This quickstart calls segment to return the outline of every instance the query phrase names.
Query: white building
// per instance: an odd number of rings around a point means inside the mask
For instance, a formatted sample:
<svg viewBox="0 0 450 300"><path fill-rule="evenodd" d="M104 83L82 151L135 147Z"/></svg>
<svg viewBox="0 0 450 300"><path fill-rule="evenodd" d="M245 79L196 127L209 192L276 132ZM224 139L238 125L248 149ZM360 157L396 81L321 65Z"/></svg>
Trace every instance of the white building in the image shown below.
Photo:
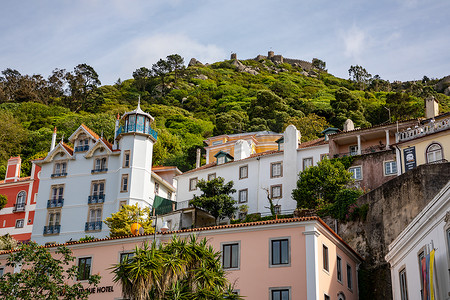
<svg viewBox="0 0 450 300"><path fill-rule="evenodd" d="M299 172L310 166L315 165L328 153L328 142L324 138L300 144L300 132L292 124L286 128L283 136L279 142L279 149L253 154L249 142L242 140L235 141L233 152L234 157L222 150L215 155L216 160L193 170L188 171L176 177L178 182L177 191L177 208L188 207L188 202L196 195L200 195L201 191L196 186L199 179L210 180L217 177L222 177L227 182L232 180L237 192L233 195L238 204L248 205L248 213L259 213L266 214L270 213L268 198L268 192L277 206L277 210L281 213L291 213L296 207L296 203L291 196L292 191L296 186Z"/></svg>
<svg viewBox="0 0 450 300"><path fill-rule="evenodd" d="M420 300L424 292L424 279L428 276L422 276L422 259L434 251L434 257L433 272L429 272L433 277L433 283L434 299L450 299L450 279L449 275L450 265L450 183L448 183L432 201L423 209L389 246L389 251L386 257L386 261L390 263L393 294L393 299L400 300ZM431 290L431 286L425 288L429 293ZM430 283L430 277L428 277Z"/></svg>
<svg viewBox="0 0 450 300"><path fill-rule="evenodd" d="M39 175L40 183L36 204L35 219L31 239L40 244L51 243L63 243L70 240L77 240L87 235L99 238L107 236L108 228L101 224L103 220L119 210L123 204L137 204L141 207L153 206L155 198L173 199L176 188L173 181L173 176L180 173L176 168L171 169L162 167L156 168L152 172L152 163L153 145L157 139L157 133L150 127L153 117L141 110L139 104L136 110L124 114L121 121L117 118L116 124L114 146L82 124L69 138L69 142L73 144L74 149L61 141L55 147L56 133L54 133L51 149L46 158L34 162L42 168ZM119 126L120 121L124 126Z"/></svg>

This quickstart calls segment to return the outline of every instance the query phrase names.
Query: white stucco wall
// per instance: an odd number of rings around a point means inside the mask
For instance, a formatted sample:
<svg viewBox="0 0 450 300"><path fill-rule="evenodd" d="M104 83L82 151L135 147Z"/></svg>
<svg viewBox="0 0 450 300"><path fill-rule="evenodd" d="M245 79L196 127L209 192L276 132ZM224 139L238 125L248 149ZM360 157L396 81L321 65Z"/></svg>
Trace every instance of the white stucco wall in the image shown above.
<svg viewBox="0 0 450 300"><path fill-rule="evenodd" d="M446 238L446 230L450 225L450 182L424 209L396 239L389 246L389 251L386 257L391 266L391 275L394 299L401 300L400 289L399 272L405 268L406 273L408 296L410 300L421 300L421 292L420 269L418 255L427 245L431 250L434 245L435 253L435 283L437 283L438 293L435 299L450 299L450 281L449 274L450 264L449 251Z"/></svg>
<svg viewBox="0 0 450 300"><path fill-rule="evenodd" d="M189 191L189 185L190 179L195 178L207 180L209 174L215 173L217 177L223 177L227 183L231 179L237 192L231 196L238 202L238 191L244 189L248 189L248 203L241 203L249 206L248 213L254 213L258 212L264 214L270 214L269 205L265 188L270 190L270 186L282 184L282 199L275 200L275 204L281 204L281 211L293 211L296 207L296 203L291 196L292 191L296 186L298 175L303 169L303 158L313 157L313 164L316 165L320 160L321 154L328 154L328 144L312 147L297 149L296 133L291 130L290 135L291 135L292 144L288 142L284 146L284 152L278 152L240 160L236 160L228 163L194 171L177 176L177 202L182 202L181 207L187 207L187 201L191 200L194 195L201 195L200 189ZM282 162L283 166L283 177L270 178L270 173L271 163ZM239 167L248 165L248 177L244 179L239 179ZM288 146L295 148L285 152Z"/></svg>

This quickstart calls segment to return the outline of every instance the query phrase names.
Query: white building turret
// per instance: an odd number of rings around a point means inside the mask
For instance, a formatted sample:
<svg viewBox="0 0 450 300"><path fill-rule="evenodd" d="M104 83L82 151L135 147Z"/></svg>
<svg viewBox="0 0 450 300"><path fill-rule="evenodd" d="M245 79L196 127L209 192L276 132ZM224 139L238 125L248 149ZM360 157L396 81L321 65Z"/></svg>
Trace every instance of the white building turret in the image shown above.
<svg viewBox="0 0 450 300"><path fill-rule="evenodd" d="M129 168L124 168L120 170L121 174L121 183L122 197L121 201L127 201L127 203L132 205L136 203L141 207L145 207L153 204L154 192L154 187L150 184L143 185L142 182L151 183L151 176L153 145L157 139L157 132L149 126L155 120L152 116L141 109L139 100L137 108L131 112L127 112L122 116L121 123L123 124L116 132L116 143L119 142L121 153L124 161L129 160ZM129 155L128 159L124 156Z"/></svg>

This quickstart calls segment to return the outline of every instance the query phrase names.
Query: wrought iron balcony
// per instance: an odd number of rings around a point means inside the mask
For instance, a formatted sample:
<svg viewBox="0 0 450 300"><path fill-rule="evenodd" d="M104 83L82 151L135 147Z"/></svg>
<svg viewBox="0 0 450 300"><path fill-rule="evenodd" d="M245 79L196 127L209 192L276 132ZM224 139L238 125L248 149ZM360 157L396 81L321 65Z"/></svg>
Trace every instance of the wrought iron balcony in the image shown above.
<svg viewBox="0 0 450 300"><path fill-rule="evenodd" d="M48 208L53 208L62 207L64 203L64 199L62 198L58 198L60 199L54 199L48 200L47 207Z"/></svg>
<svg viewBox="0 0 450 300"><path fill-rule="evenodd" d="M101 194L97 195L92 195L88 196L88 204L91 204L104 203L105 199L105 194Z"/></svg>
<svg viewBox="0 0 450 300"><path fill-rule="evenodd" d="M85 227L85 231L100 231L102 228L102 221L97 221L95 222L86 222Z"/></svg>
<svg viewBox="0 0 450 300"><path fill-rule="evenodd" d="M25 203L21 203L17 204L18 203L14 204L13 212L21 212L25 211L25 205L26 207Z"/></svg>
<svg viewBox="0 0 450 300"><path fill-rule="evenodd" d="M51 178L63 177L67 176L67 173L65 172L63 173L57 173L51 174Z"/></svg>
<svg viewBox="0 0 450 300"><path fill-rule="evenodd" d="M45 235L54 234L58 234L60 233L60 229L61 225L51 225L47 226L44 226L44 229L43 234Z"/></svg>
<svg viewBox="0 0 450 300"><path fill-rule="evenodd" d="M98 169L95 169L91 170L91 174L101 173L109 171L108 170L108 168L102 168Z"/></svg>
<svg viewBox="0 0 450 300"><path fill-rule="evenodd" d="M81 152L88 151L89 149L89 145L85 145L83 146L79 146L75 147L74 152Z"/></svg>
<svg viewBox="0 0 450 300"><path fill-rule="evenodd" d="M117 131L117 135L121 134L122 133L135 132L142 133L150 135L156 140L157 138L157 132L150 127L143 128L145 127L143 125L131 124L127 126L121 126Z"/></svg>

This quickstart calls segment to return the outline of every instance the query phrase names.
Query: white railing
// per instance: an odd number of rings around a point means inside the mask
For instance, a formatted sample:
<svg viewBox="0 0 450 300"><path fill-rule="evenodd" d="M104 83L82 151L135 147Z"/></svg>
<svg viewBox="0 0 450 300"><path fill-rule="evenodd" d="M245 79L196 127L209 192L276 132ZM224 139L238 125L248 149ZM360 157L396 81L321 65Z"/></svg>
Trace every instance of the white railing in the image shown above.
<svg viewBox="0 0 450 300"><path fill-rule="evenodd" d="M416 126L416 127L412 129L408 129L404 131L396 133L396 142L408 141L409 140L423 136L433 133L445 130L449 128L450 128L450 118L447 118L436 122L432 121L424 125L420 126Z"/></svg>

